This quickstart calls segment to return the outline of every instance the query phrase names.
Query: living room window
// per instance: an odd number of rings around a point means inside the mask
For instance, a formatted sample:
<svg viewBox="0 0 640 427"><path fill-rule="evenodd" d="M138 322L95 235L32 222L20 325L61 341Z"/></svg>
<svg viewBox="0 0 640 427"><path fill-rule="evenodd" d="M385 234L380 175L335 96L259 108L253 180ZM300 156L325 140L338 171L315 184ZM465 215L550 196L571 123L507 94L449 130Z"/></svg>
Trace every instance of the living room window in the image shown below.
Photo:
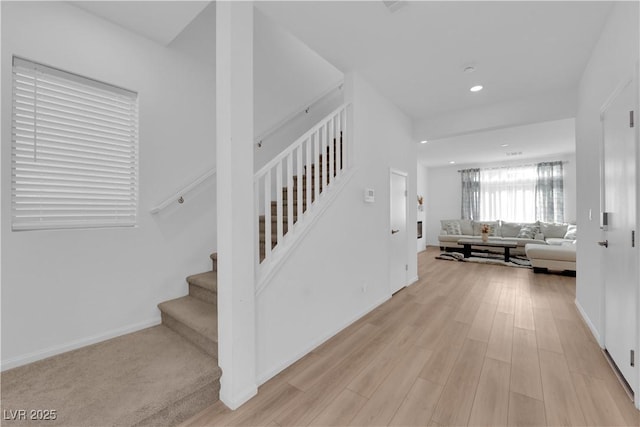
<svg viewBox="0 0 640 427"><path fill-rule="evenodd" d="M490 168L482 169L469 169L460 171L462 179L462 218L484 221L490 221L499 219L514 222L532 222L539 221L560 223L564 222L563 189L563 173L562 162L558 161L511 167Z"/></svg>
<svg viewBox="0 0 640 427"><path fill-rule="evenodd" d="M136 225L138 186L138 93L20 58L13 57L12 161L12 230L22 230L132 226Z"/></svg>
<svg viewBox="0 0 640 427"><path fill-rule="evenodd" d="M508 221L529 223L536 221L535 203L536 165L528 165L519 167L480 169L480 207L479 220L487 220L504 219Z"/></svg>

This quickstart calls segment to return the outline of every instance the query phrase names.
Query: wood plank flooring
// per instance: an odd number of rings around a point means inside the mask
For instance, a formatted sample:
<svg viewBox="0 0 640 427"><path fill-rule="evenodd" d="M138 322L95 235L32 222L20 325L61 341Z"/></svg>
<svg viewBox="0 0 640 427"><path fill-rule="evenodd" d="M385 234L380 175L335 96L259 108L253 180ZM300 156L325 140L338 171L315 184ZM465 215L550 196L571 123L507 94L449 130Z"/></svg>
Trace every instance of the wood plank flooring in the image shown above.
<svg viewBox="0 0 640 427"><path fill-rule="evenodd" d="M218 402L184 423L182 427L205 426L425 426L463 425L483 426L520 425L640 426L640 416L609 367L597 344L575 308L575 278L556 275L538 275L527 269L436 260L437 247L418 254L420 280L337 335L260 387L258 395L234 412Z"/></svg>

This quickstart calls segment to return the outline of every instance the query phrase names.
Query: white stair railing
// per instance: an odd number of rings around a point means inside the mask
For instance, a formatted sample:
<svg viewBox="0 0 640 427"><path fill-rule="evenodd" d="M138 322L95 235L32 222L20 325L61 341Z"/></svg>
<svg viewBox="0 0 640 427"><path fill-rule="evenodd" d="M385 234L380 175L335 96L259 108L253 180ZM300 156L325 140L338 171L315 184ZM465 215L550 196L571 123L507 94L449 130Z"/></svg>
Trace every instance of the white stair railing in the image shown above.
<svg viewBox="0 0 640 427"><path fill-rule="evenodd" d="M289 241L293 239L296 233L296 229L302 225L323 197L341 178L350 165L347 127L348 121L348 104L341 106L318 123L258 171L254 177L254 188L258 236L256 256L256 271L259 275L285 245Z"/></svg>

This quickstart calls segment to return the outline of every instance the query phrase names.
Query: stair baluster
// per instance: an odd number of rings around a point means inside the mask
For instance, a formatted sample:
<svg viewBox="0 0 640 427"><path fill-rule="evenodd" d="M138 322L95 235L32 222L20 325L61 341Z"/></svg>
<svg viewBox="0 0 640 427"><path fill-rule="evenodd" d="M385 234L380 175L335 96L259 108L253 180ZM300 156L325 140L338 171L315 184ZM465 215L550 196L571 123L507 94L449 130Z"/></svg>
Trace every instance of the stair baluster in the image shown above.
<svg viewBox="0 0 640 427"><path fill-rule="evenodd" d="M258 215L258 267L273 257L273 252L285 239L289 239L298 222L302 220L305 213L321 198L322 194L340 178L347 166L345 148L347 106L345 105L329 115L255 174L255 186Z"/></svg>

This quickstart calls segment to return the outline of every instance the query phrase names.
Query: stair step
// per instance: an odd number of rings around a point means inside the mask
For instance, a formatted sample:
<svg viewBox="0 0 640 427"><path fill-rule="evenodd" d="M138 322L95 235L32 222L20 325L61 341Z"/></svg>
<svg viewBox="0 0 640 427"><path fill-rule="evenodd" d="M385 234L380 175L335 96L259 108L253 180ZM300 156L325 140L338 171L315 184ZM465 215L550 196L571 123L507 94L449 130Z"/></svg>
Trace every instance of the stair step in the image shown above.
<svg viewBox="0 0 640 427"><path fill-rule="evenodd" d="M213 304L217 302L217 271L210 271L186 277L189 285L189 295L205 302Z"/></svg>
<svg viewBox="0 0 640 427"><path fill-rule="evenodd" d="M298 189L294 187L292 192L293 198L293 205L295 206L298 200ZM282 199L283 201L287 200L287 195L289 194L289 190L287 187L283 187L282 190ZM307 190L305 189L303 190L302 191L302 200L305 201L307 197Z"/></svg>
<svg viewBox="0 0 640 427"><path fill-rule="evenodd" d="M272 225L277 223L277 219L275 215L271 215L270 217ZM283 215L282 218L282 223L287 225L288 221L288 215ZM266 215L259 215L259 220L261 224L264 224ZM294 222L297 220L296 215L294 215Z"/></svg>
<svg viewBox="0 0 640 427"><path fill-rule="evenodd" d="M285 196L282 199L283 213L284 211L284 207L288 206L288 200ZM294 212L297 207L297 200L294 198L292 206L294 208ZM306 208L307 203L306 201L306 197L303 198L303 204L302 202L303 209ZM272 208L278 207L277 206L277 201L272 201L271 204Z"/></svg>
<svg viewBox="0 0 640 427"><path fill-rule="evenodd" d="M289 207L289 203L287 203L287 199L282 199L282 213L283 215L287 213L287 208ZM278 202L271 202L271 216L275 216L278 206ZM297 214L298 206L298 202L294 201L293 205L290 206L293 207L293 214L294 218L298 216ZM306 198L302 200L302 207L303 211L307 210L307 200Z"/></svg>
<svg viewBox="0 0 640 427"><path fill-rule="evenodd" d="M161 426L177 425L218 401L219 380L221 373L216 361L179 335L161 324L150 328L104 341L2 372L2 408L45 408L57 409L57 421L30 424L45 426ZM27 425L28 421L8 422L4 419L2 425Z"/></svg>
<svg viewBox="0 0 640 427"><path fill-rule="evenodd" d="M319 183L322 184L323 179L322 181L323 168L321 164L318 171L319 173ZM315 164L311 166L311 174L313 178L314 182L315 180ZM340 169L340 168L334 165L333 172L333 176L335 177ZM327 171L327 174L326 179L328 180L331 171ZM306 173L306 165L305 167L305 175Z"/></svg>
<svg viewBox="0 0 640 427"><path fill-rule="evenodd" d="M276 232L272 232L271 240L272 244L272 248L274 247L277 242L277 236ZM259 241L262 246L264 244L266 240L264 231L262 231L260 232ZM283 236L287 234L283 233Z"/></svg>
<svg viewBox="0 0 640 427"><path fill-rule="evenodd" d="M212 269L213 271L217 271L217 262L218 256L217 252L215 252L211 254L210 257L212 261Z"/></svg>
<svg viewBox="0 0 640 427"><path fill-rule="evenodd" d="M311 181L310 190L314 195L316 186L314 175L311 175ZM303 184L302 191L305 195L309 186L306 182L306 175L304 175L302 179ZM297 176L294 176L293 188L294 194L297 193L298 185ZM318 178L318 187L321 193L323 186L323 181L320 175ZM282 187L285 192L289 190L287 186Z"/></svg>
<svg viewBox="0 0 640 427"><path fill-rule="evenodd" d="M262 236L265 232L265 219L262 214L259 219L259 232ZM272 235L277 234L277 221L275 216L271 216L271 231ZM288 231L288 217L284 215L282 224L283 226L283 234L286 234ZM297 221L297 218L294 218L294 225Z"/></svg>
<svg viewBox="0 0 640 427"><path fill-rule="evenodd" d="M265 231L264 222L261 222L259 226L259 232L261 237L264 236ZM272 224L271 231L272 237L275 237L277 234L277 224ZM288 231L288 224L284 222L283 227L283 235L287 233Z"/></svg>
<svg viewBox="0 0 640 427"><path fill-rule="evenodd" d="M217 308L215 304L205 302L191 296L186 296L167 301L158 305L162 315L162 323L166 326L178 333L204 351L205 353L217 358Z"/></svg>
<svg viewBox="0 0 640 427"><path fill-rule="evenodd" d="M297 186L298 180L302 180L303 184L305 188L307 187L306 176L306 174L301 174L303 175L294 175L293 177L294 187ZM315 183L315 179L314 181L313 176L311 176L311 184L314 185Z"/></svg>

